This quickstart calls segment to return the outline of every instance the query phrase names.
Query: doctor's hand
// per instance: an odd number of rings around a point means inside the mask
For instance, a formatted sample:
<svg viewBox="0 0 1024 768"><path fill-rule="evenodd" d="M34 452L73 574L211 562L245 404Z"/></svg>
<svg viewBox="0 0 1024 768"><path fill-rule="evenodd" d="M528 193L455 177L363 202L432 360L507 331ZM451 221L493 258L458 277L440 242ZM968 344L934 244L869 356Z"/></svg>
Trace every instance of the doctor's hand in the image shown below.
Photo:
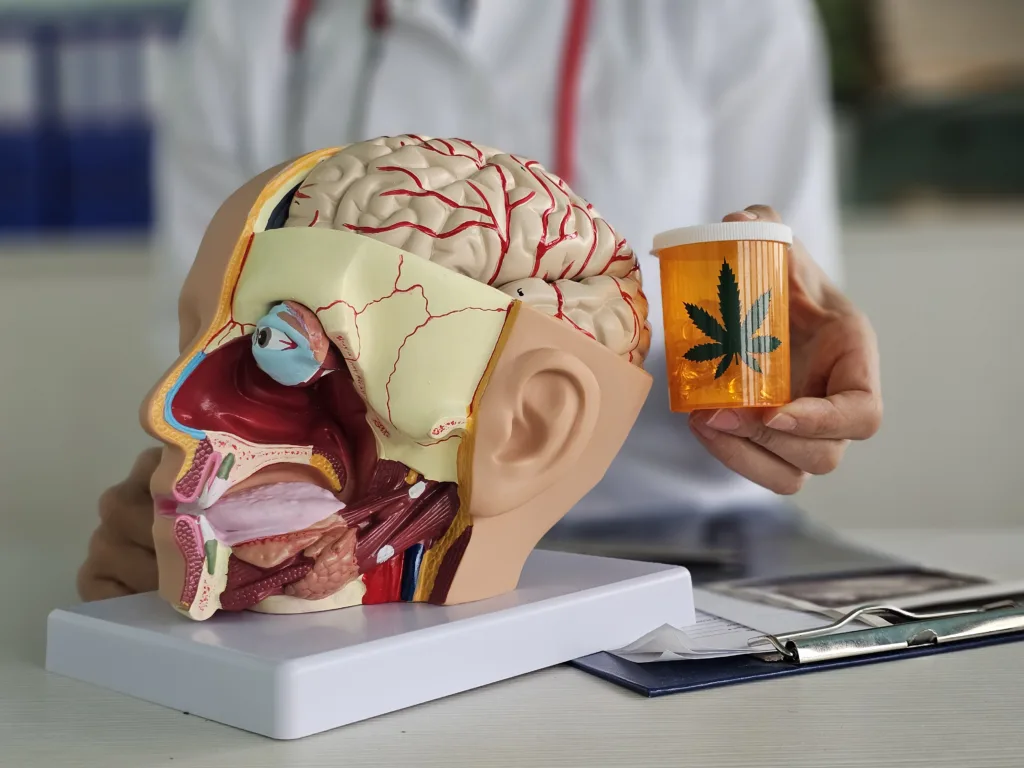
<svg viewBox="0 0 1024 768"><path fill-rule="evenodd" d="M826 474L838 467L849 441L867 439L878 431L882 416L879 357L876 336L867 318L835 287L795 238L789 253L789 292L792 382L792 402L776 409L737 409L693 412L689 422L692 431L712 455L741 475L782 495L799 491L808 475ZM775 211L765 206L752 206L741 212L728 215L724 221L782 221Z"/></svg>
<svg viewBox="0 0 1024 768"><path fill-rule="evenodd" d="M157 568L152 534L153 516L153 502L150 492L150 480L161 459L161 448L150 448L140 454L126 479L105 491L99 502L100 524L91 537L87 557L78 574L77 586L80 597L87 601L97 600L154 590L157 586Z"/></svg>

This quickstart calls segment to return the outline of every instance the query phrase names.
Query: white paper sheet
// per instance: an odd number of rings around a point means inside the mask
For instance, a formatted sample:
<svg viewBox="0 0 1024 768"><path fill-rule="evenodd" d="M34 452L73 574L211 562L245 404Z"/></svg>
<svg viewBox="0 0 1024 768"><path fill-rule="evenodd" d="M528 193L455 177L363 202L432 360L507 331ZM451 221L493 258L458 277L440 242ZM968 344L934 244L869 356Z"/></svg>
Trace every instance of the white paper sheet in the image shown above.
<svg viewBox="0 0 1024 768"><path fill-rule="evenodd" d="M780 634L820 627L832 623L829 618L747 601L695 588L694 599L697 610L697 623L687 627L662 626L628 646L612 652L616 656L639 663L675 660L714 658L772 651L772 647L764 638L764 634ZM854 623L845 627L843 631L866 628L867 624Z"/></svg>
<svg viewBox="0 0 1024 768"><path fill-rule="evenodd" d="M820 627L831 623L833 619L814 613L805 613L796 610L747 601L702 589L694 589L694 600L697 610L714 615L751 628L765 634L780 634ZM856 628L863 628L868 625L861 625Z"/></svg>
<svg viewBox="0 0 1024 768"><path fill-rule="evenodd" d="M752 653L750 642L762 637L762 633L745 626L698 610L696 624L683 628L676 628L666 625L655 630L632 644L614 652L617 656L640 663L685 658L711 658ZM771 650L769 645L763 642L756 650Z"/></svg>

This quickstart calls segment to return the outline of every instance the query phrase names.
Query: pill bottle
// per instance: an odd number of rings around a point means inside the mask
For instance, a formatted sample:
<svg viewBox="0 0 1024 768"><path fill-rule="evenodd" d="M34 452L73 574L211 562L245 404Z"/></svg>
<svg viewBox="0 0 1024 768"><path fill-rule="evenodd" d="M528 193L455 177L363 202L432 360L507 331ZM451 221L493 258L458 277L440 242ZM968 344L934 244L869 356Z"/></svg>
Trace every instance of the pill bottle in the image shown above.
<svg viewBox="0 0 1024 768"><path fill-rule="evenodd" d="M671 230L656 235L652 253L659 258L670 409L676 413L707 409L781 406L790 401L791 388L788 289L788 250L792 243L792 230L781 223L753 221L707 224Z"/></svg>

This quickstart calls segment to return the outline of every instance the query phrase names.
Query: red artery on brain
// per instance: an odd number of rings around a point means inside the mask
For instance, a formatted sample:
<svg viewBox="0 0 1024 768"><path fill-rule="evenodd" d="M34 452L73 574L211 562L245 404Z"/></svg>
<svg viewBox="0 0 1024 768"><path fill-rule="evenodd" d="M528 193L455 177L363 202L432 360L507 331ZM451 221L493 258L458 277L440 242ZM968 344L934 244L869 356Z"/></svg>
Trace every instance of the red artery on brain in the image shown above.
<svg viewBox="0 0 1024 768"><path fill-rule="evenodd" d="M460 157L472 161L479 170L495 173L498 183L489 186L503 190L502 199L494 204L475 181L466 180L465 184L479 200L472 203L460 203L451 197L426 187L423 181L413 170L399 166L380 166L377 171L399 173L409 178L412 187L383 191L380 196L428 197L436 199L455 210L467 211L480 218L460 222L448 229L436 230L413 221L401 221L381 226L345 225L352 232L371 235L381 234L400 229L413 229L436 239L448 239L474 228L493 231L498 237L500 248L493 272L485 283L492 286L498 278L511 244L510 235L512 215L515 209L531 201L538 193L537 189L524 192L523 187L513 188L514 197L508 191L510 186L507 171L502 165L486 163L482 152L470 142L464 142L475 154L458 153L452 143L442 140L422 144L420 149L449 157ZM594 219L592 205L567 204L554 232L551 219L558 207L558 194L569 200L563 183L546 173L540 163L511 157L536 180L547 203L541 215L543 236L537 243L531 277L540 277L549 282L567 278L574 265L570 263L558 274L541 274L541 263L545 255L555 247L579 237L579 228L568 228L574 214L586 219L592 233L590 250L572 277L579 277L586 270L597 247L596 228L603 225L611 231L604 219ZM604 274L617 259L613 259L597 274ZM418 136L410 136L413 140L422 141Z"/></svg>
<svg viewBox="0 0 1024 768"><path fill-rule="evenodd" d="M355 578L362 578L367 588L364 602L398 601L403 582L418 575L405 572L403 553L413 545L432 546L450 527L458 508L457 485L421 479L400 462L377 459L375 442L366 421L366 408L344 366L307 387L289 387L276 383L257 366L244 336L207 355L182 384L172 403L172 411L180 423L194 429L229 433L254 444L310 446L340 469L339 478L348 487L350 502L330 518L303 530L241 542L232 548L221 606L225 610L243 610L274 594L314 600L330 596ZM181 515L174 532L187 563L183 599L187 604L195 599L203 557L201 539L195 520ZM193 464L193 468L207 464L208 453ZM191 470L183 479L193 483Z"/></svg>
<svg viewBox="0 0 1024 768"><path fill-rule="evenodd" d="M496 268L486 284L491 285L497 278L510 245L509 233L513 211L533 198L534 192L530 192L513 201L507 193L503 194L503 215L498 215L478 184L466 180L467 185L480 198L480 205L461 205L452 199L424 187L422 182L411 170L396 166L383 166L378 170L402 173L410 177L417 189L400 189L383 192L381 196L434 197L455 209L469 211L485 218L462 222L449 229L439 231L413 221L402 221L381 227L346 225L349 230L362 234L381 234L403 228L411 228L436 239L442 240L454 237L469 229L480 228L495 231L501 246ZM508 186L508 179L504 168L493 164L492 169L499 176L500 186L504 191ZM478 161L478 167L483 167Z"/></svg>

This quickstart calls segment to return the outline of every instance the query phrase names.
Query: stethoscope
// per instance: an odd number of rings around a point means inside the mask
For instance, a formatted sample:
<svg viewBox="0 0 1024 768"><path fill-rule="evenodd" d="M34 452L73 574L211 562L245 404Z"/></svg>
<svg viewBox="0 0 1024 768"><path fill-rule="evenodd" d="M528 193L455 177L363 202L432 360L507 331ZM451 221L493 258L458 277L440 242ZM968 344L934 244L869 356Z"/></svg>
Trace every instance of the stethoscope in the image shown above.
<svg viewBox="0 0 1024 768"><path fill-rule="evenodd" d="M591 11L591 0L568 0L570 7L563 47L556 97L552 171L571 186L575 178L576 160L577 114L580 76ZM365 55L362 59L347 135L364 137L365 132L367 105L371 84L380 60L382 40L392 22L388 0L369 0L365 22L369 37ZM316 0L292 0L286 31L287 48L292 55L289 114L295 116L288 128L291 147L300 147L298 117L303 114L302 106L304 73L302 55L307 24Z"/></svg>

